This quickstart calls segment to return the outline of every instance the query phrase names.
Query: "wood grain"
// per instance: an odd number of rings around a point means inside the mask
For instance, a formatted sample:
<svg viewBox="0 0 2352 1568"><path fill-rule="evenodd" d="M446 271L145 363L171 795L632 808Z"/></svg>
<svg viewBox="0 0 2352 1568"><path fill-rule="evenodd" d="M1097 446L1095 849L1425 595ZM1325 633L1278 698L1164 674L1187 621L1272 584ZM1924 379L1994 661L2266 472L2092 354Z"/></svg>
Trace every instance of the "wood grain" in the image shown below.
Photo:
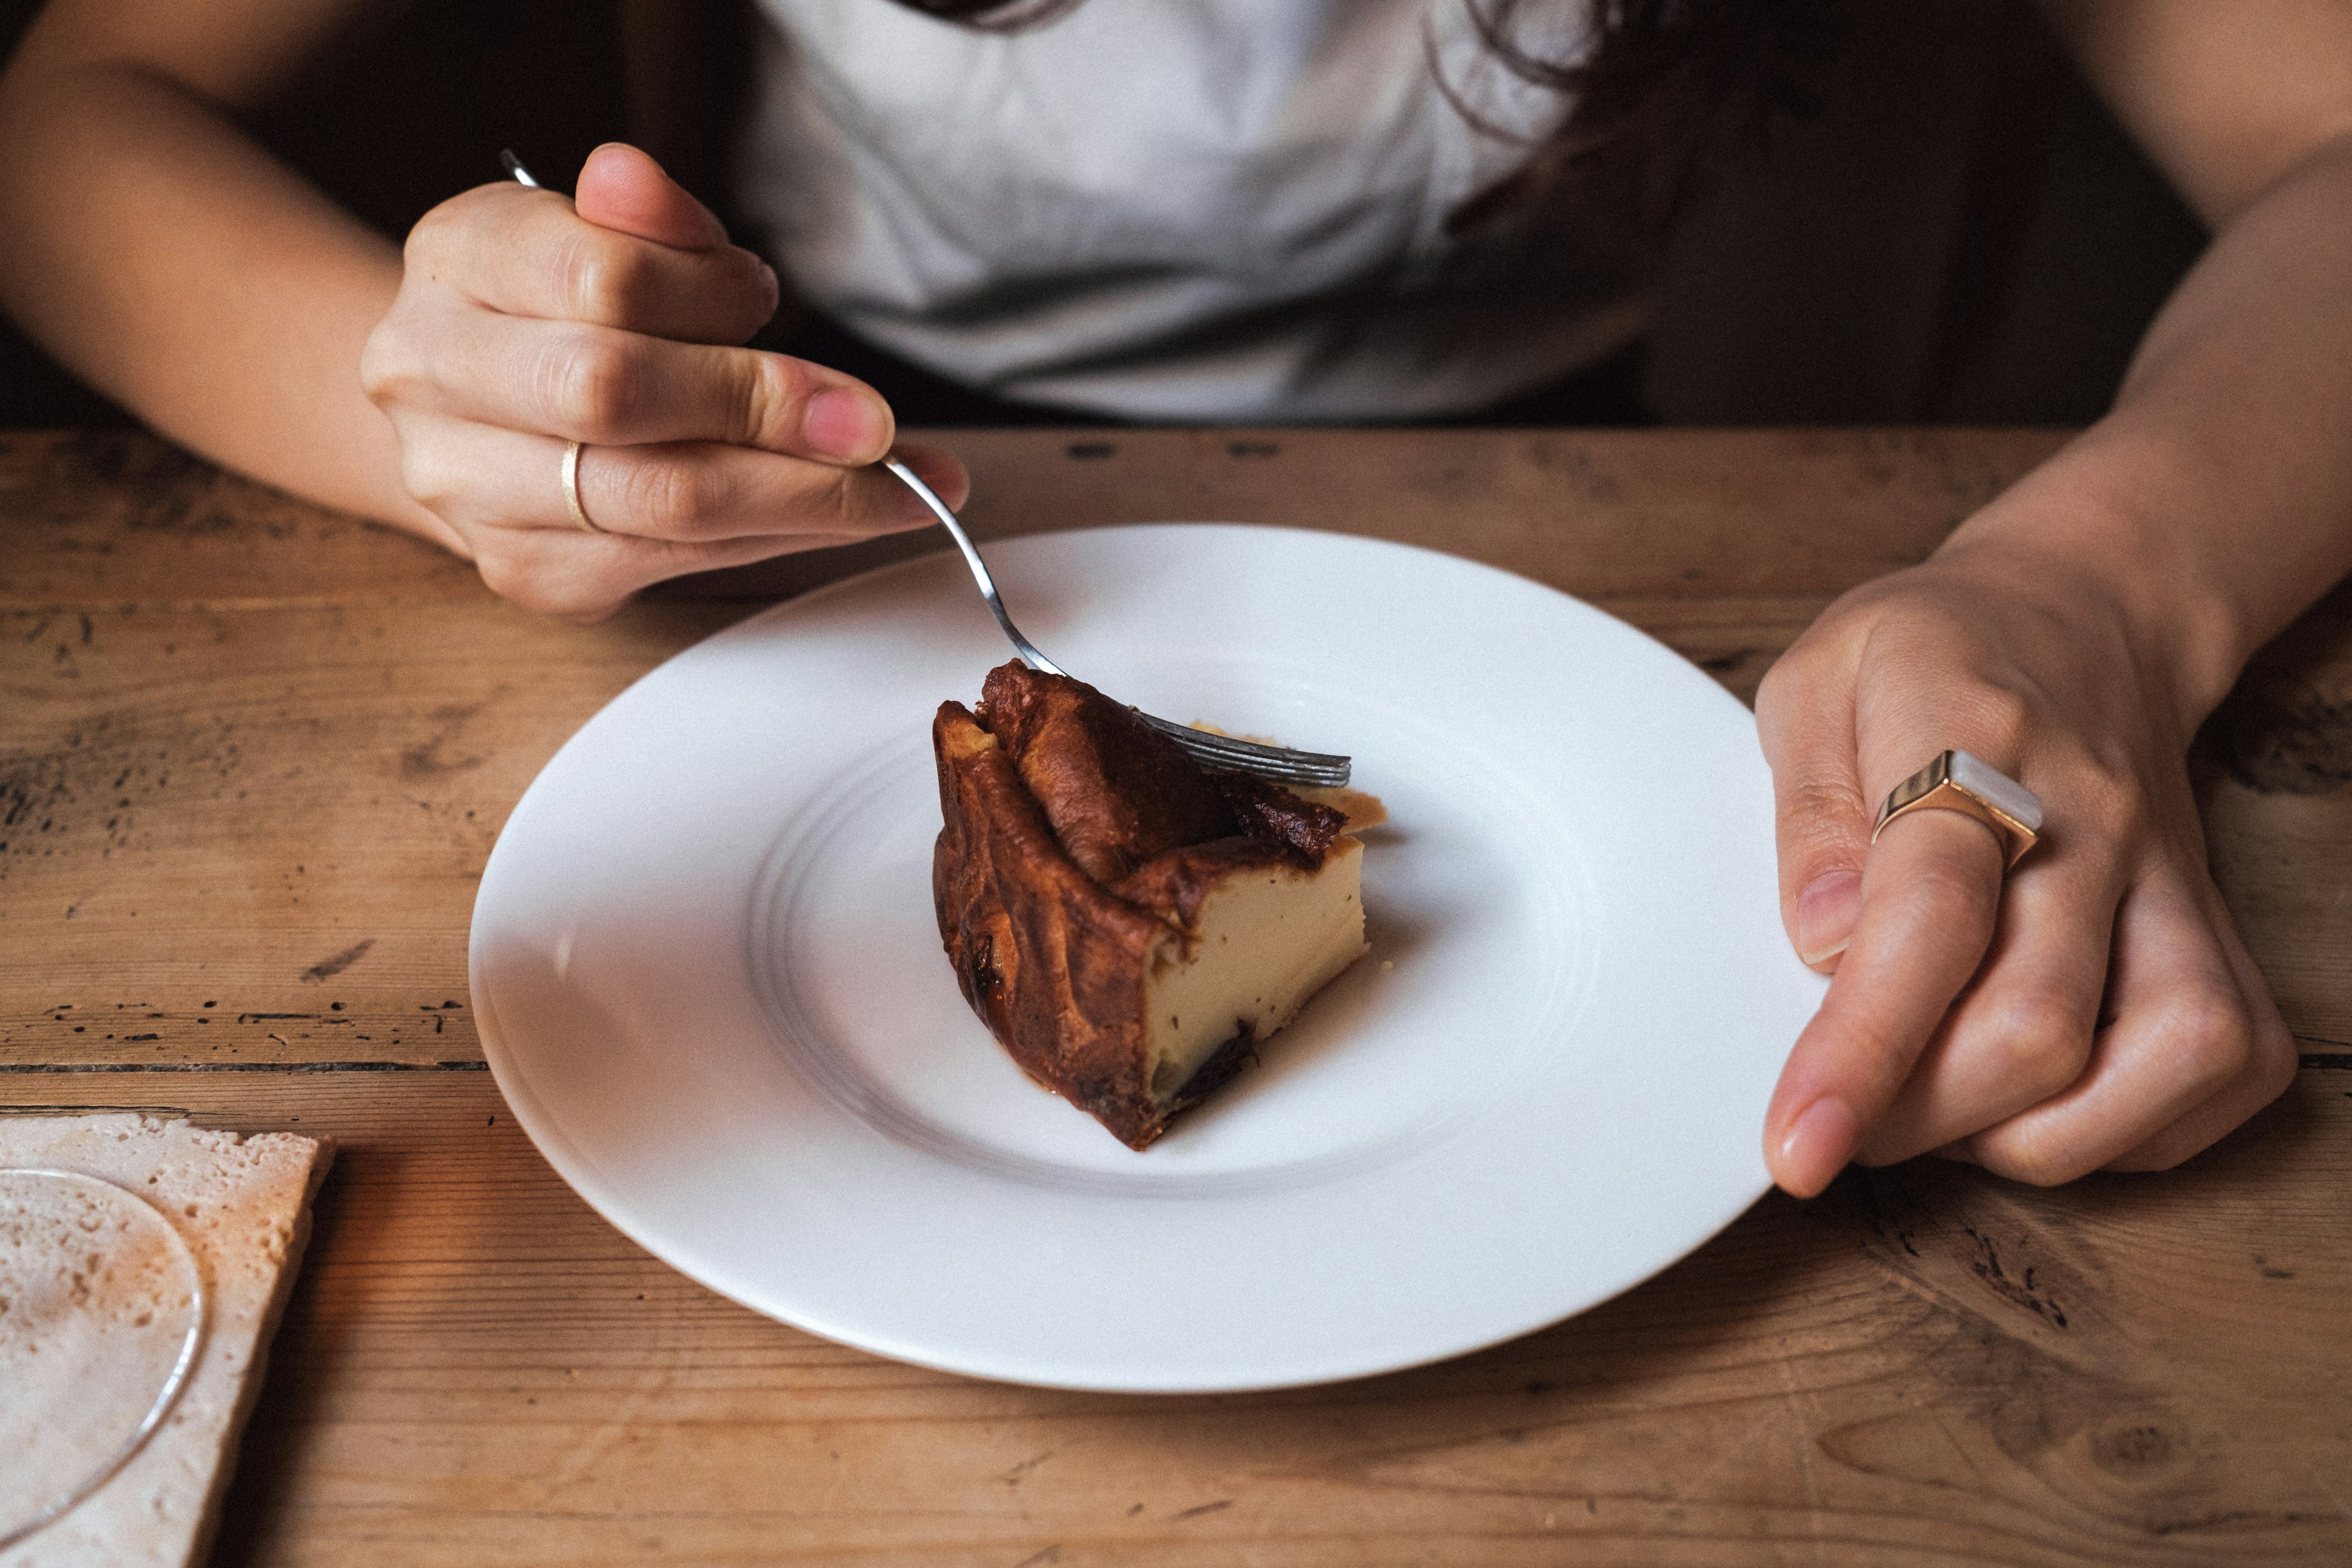
<svg viewBox="0 0 2352 1568"><path fill-rule="evenodd" d="M10 765L0 784L0 920L39 960L0 981L0 1051L37 1049L48 1060L420 1060L479 1056L470 1033L447 1032L465 998L464 942L476 880L509 809L562 741L639 673L741 614L741 605L644 605L594 629L520 616L488 604L0 612L0 689L8 692Z"/></svg>
<svg viewBox="0 0 2352 1568"><path fill-rule="evenodd" d="M131 435L0 437L0 1110L140 1107L230 1126L331 1133L345 1145L238 1477L221 1563L783 1563L865 1564L2343 1563L2352 1552L2352 595L2339 591L2264 655L2200 739L2194 763L2217 878L2306 1054L2294 1090L2257 1122L2182 1171L2035 1193L1934 1163L1849 1175L1813 1205L1769 1199L1681 1266L1572 1322L1441 1367L1275 1396L1159 1400L1045 1394L882 1363L763 1320L673 1274L587 1211L517 1131L482 1064L463 984L473 883L507 812L560 742L636 675L772 596L935 544L921 535L677 585L595 628L540 621L492 600L461 564L394 532L311 510ZM1579 593L1663 637L1743 697L1822 604L1853 583L1913 559L2063 438L2050 432L955 432L981 485L973 520L985 535L1176 516L1368 532L1458 552Z"/></svg>
<svg viewBox="0 0 2352 1568"><path fill-rule="evenodd" d="M2063 442L2059 432L1789 432L1440 431L960 431L908 434L950 447L970 465L976 487L967 520L981 538L1139 521L1245 521L1388 537L1453 551L1595 599L1780 598L1815 602L1929 552L1953 526ZM464 563L378 525L320 511L205 465L141 434L110 433L0 433L0 510L12 534L0 556L0 608L59 609L488 602ZM767 600L888 560L940 549L938 534L927 531L682 582L664 596Z"/></svg>
<svg viewBox="0 0 2352 1568"><path fill-rule="evenodd" d="M2351 1546L2345 1304L2352 1290L2340 1199L2352 1177L2352 1098L2317 1071L2259 1123L2190 1170L2162 1180L2102 1179L2042 1194L1943 1165L1854 1173L1812 1206L1772 1198L1667 1274L1579 1319L1484 1353L1408 1373L1280 1394L1168 1399L1073 1394L989 1384L879 1361L756 1317L669 1271L598 1221L538 1159L482 1071L107 1075L103 1100L337 1138L342 1149L234 1494L221 1563L317 1562L1069 1563L1755 1563L2216 1564L2337 1562ZM53 1102L16 1079L1 1089L18 1106Z"/></svg>

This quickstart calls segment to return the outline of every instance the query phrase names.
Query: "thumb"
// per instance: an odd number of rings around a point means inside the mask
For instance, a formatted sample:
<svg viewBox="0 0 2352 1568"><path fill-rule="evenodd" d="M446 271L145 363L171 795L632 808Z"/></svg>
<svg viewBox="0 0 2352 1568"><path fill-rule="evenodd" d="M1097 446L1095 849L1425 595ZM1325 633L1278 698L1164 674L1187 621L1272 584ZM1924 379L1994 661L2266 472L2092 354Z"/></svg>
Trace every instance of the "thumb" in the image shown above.
<svg viewBox="0 0 2352 1568"><path fill-rule="evenodd" d="M1824 973L1833 970L1851 939L1862 902L1863 865L1870 848L1871 816L1858 774L1856 728L1850 687L1846 682L1809 680L1799 675L1759 690L1757 709L1760 741L1773 775L1778 868L1784 927L1802 963Z"/></svg>
<svg viewBox="0 0 2352 1568"><path fill-rule="evenodd" d="M701 250L727 244L725 226L704 205L669 177L651 156L625 143L608 142L594 150L583 166L575 189L574 210L590 223L679 249Z"/></svg>

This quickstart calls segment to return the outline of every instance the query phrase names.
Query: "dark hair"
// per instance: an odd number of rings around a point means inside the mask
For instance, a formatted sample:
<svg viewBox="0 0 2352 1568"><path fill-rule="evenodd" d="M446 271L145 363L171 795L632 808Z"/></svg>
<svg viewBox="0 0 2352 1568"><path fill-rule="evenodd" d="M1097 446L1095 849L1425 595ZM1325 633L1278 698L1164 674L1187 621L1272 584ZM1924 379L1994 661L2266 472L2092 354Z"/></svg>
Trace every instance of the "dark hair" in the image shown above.
<svg viewBox="0 0 2352 1568"><path fill-rule="evenodd" d="M1533 212L1567 196L1635 237L1662 236L1706 174L1753 135L1769 107L1801 108L1811 100L1802 79L1829 52L1840 30L1834 0L1463 0L1487 48L1517 76L1570 97L1573 106L1557 132L1529 146L1528 158L1512 175L1467 199L1451 216L1449 227L1458 233L1502 214ZM899 0L925 14L996 31L1044 25L1082 0ZM1582 5L1590 47L1575 60L1548 59L1523 47L1515 37L1530 11ZM1441 78L1440 88L1467 119L1493 132Z"/></svg>
<svg viewBox="0 0 2352 1568"><path fill-rule="evenodd" d="M1577 60L1550 60L1527 51L1513 37L1525 14L1565 0L1465 0L1486 47L1513 72L1573 100L1566 120L1510 176L1465 201L1448 225L1457 232L1498 213L1538 208L1573 191L1580 205L1595 209L1637 233L1655 237L1665 230L1706 178L1759 132L1770 109L1804 110L1813 102L1804 79L1830 55L1842 28L1835 0L1582 0L1591 46ZM1448 97L1475 121L1477 118L1449 89Z"/></svg>

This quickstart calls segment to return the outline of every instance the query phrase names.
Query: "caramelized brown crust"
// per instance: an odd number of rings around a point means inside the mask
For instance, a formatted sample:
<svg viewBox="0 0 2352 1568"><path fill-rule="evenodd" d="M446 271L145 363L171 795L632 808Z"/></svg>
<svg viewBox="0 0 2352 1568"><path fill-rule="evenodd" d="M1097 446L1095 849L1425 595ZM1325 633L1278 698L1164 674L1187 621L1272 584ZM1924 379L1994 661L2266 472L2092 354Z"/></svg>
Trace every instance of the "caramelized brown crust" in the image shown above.
<svg viewBox="0 0 2352 1568"><path fill-rule="evenodd" d="M1012 661L988 674L979 716L1013 757L1023 778L1071 859L1104 886L1116 883L1139 865L1168 849L1236 834L1242 827L1215 783L1170 740L1129 710L1080 681L1037 672Z"/></svg>
<svg viewBox="0 0 2352 1568"><path fill-rule="evenodd" d="M941 937L966 1000L1025 1072L1090 1113L1120 1140L1139 1151L1160 1134L1172 1114L1202 1098L1245 1063L1255 1044L1245 1030L1202 1065L1172 1100L1155 1100L1149 1089L1143 991L1157 944L1184 941L1202 900L1222 877L1258 865L1319 866L1344 824L1343 814L1261 781L1206 773L1157 731L1085 684L1010 664L990 673L979 714L951 701L940 705L932 728L944 825L934 849L933 892Z"/></svg>
<svg viewBox="0 0 2352 1568"><path fill-rule="evenodd" d="M1312 803L1273 782L1236 773L1213 775L1243 831L1253 837L1278 841L1297 850L1307 866L1319 865L1331 845L1348 825L1347 814L1328 805Z"/></svg>
<svg viewBox="0 0 2352 1568"><path fill-rule="evenodd" d="M1108 894L1064 854L1006 752L960 703L947 702L933 723L944 826L934 853L933 890L940 931L964 997L1024 1070L1092 1114L1123 1142L1140 1149L1160 1128L1150 1095L1133 1067L1144 1051L1141 990L1151 945L1167 930L1156 918Z"/></svg>

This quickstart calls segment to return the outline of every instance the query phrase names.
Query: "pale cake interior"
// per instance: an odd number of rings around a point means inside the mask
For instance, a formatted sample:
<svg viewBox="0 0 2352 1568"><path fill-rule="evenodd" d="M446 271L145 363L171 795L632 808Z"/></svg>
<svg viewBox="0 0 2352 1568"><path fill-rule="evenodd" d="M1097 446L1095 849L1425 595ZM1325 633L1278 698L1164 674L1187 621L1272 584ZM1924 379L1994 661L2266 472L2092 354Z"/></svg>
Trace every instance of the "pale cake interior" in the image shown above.
<svg viewBox="0 0 2352 1568"><path fill-rule="evenodd" d="M1367 951L1360 889L1362 843L1344 835L1334 841L1321 866L1311 870L1282 866L1255 868L1228 877L1202 900L1189 940L1172 932L1156 946L1146 986L1150 1093L1162 1102L1179 1092L1210 1057L1244 1029L1260 1043L1289 1022L1310 997Z"/></svg>

